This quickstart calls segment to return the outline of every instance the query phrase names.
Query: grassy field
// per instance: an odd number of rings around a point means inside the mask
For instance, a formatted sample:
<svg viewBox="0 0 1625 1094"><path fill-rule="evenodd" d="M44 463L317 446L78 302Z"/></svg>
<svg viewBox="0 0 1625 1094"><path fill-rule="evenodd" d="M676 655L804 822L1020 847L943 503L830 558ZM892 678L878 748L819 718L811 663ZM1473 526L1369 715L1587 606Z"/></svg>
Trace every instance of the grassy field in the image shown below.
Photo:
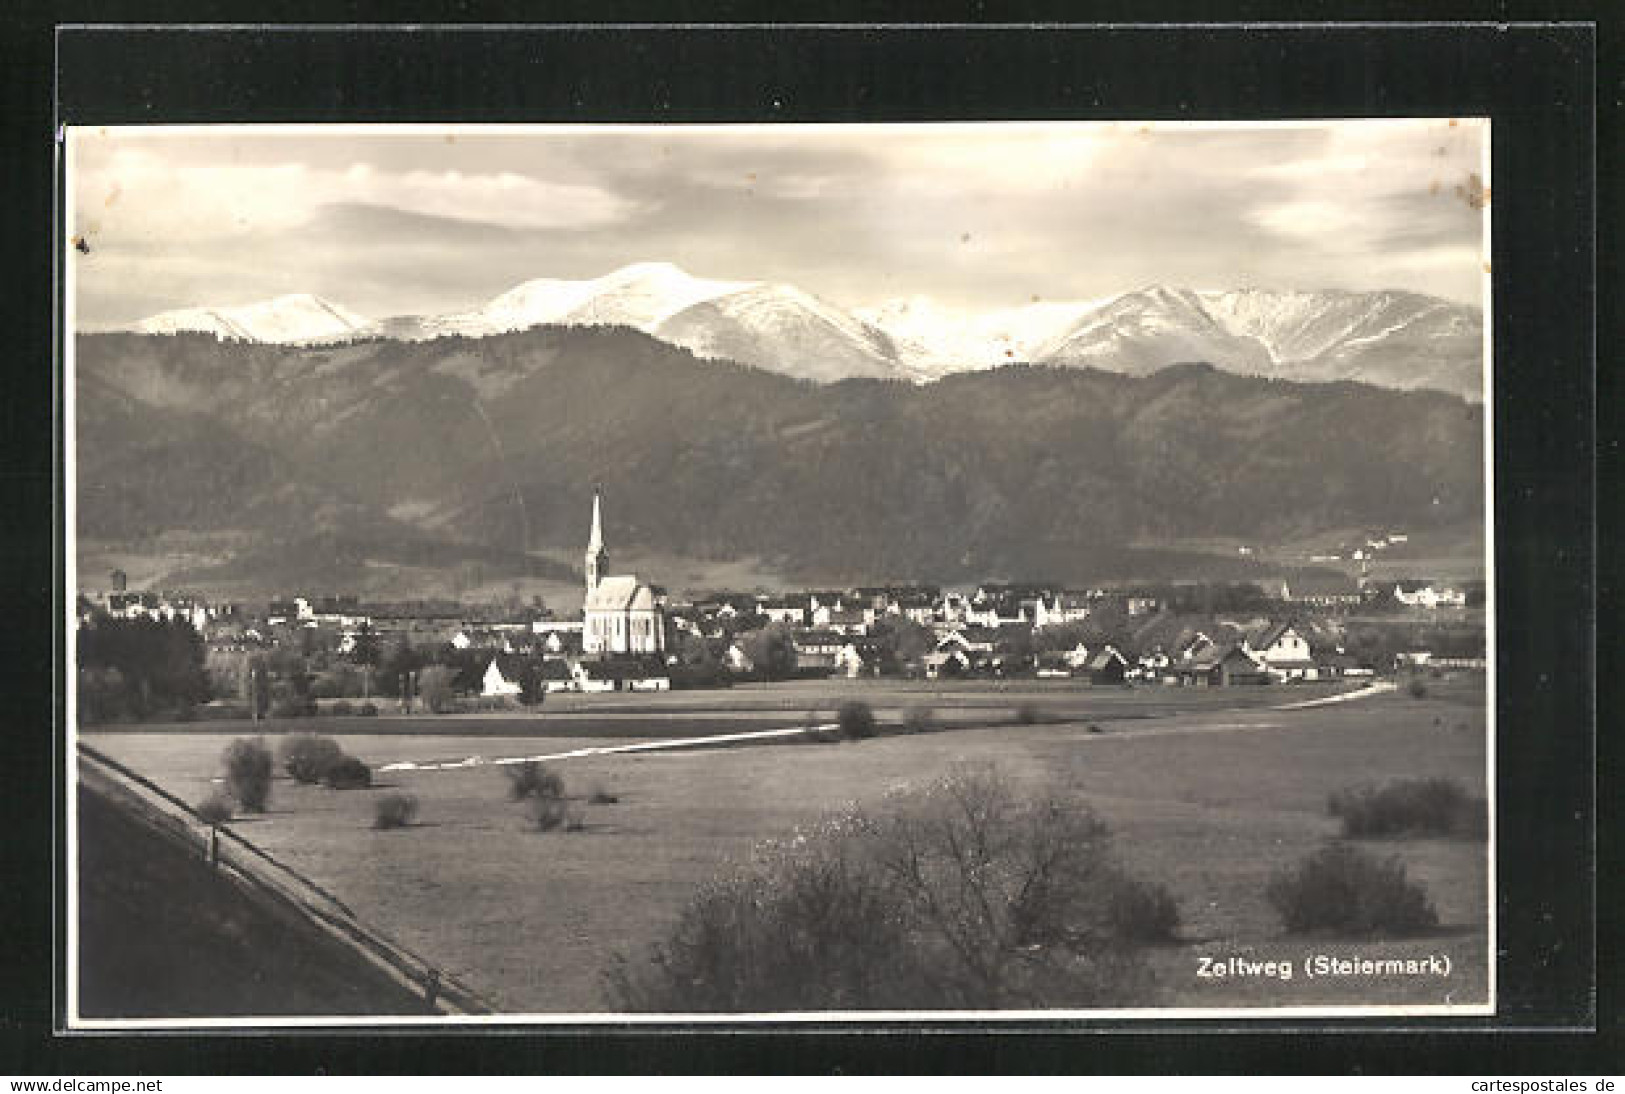
<svg viewBox="0 0 1625 1094"><path fill-rule="evenodd" d="M848 801L872 801L896 785L937 776L956 760L993 760L1019 784L1059 778L1079 789L1113 827L1121 855L1141 874L1167 883L1181 903L1184 943L1153 954L1160 1006L1205 1007L1484 1002L1487 993L1486 850L1483 841L1434 839L1371 843L1373 851L1400 856L1437 905L1442 929L1429 937L1392 943L1285 936L1262 893L1270 873L1312 851L1337 830L1325 811L1327 795L1350 784L1414 775L1447 776L1482 795L1485 756L1482 679L1436 682L1424 700L1397 694L1297 711L1266 709L1317 694L1308 688L1045 691L1059 721L884 737L855 744L774 746L572 759L559 764L586 830L538 834L505 795L505 776L493 767L389 773L379 781L416 794L423 805L418 826L393 832L370 829L373 791L338 792L278 781L269 815L241 822L238 831L335 892L359 914L514 1012L541 1013L605 1009L601 973L616 952L634 953L663 933L697 886L726 860ZM490 718L469 734L470 719L409 719L431 733L380 732L387 720L338 719L320 727L368 762L534 754L529 727L502 738ZM194 803L208 793L222 749L242 726L86 734L83 738ZM1211 980L1197 976L1203 957L1303 958L1316 954L1370 957L1449 956L1453 973L1446 979ZM780 701L809 706L808 694L758 695L720 693L740 719L721 721L684 695L607 697L596 731L550 739L546 751L610 742L607 726L640 726L656 712L711 732L748 727ZM969 712L986 723L1027 689L940 696L881 684L868 696L881 708L911 701ZM583 799L596 788L616 795L618 804L593 805Z"/></svg>
<svg viewBox="0 0 1625 1094"><path fill-rule="evenodd" d="M1266 706L1320 697L1351 689L1353 684L1294 685L1290 688L1205 688L1094 686L1069 680L979 681L905 681L888 679L826 680L740 685L734 688L637 693L554 693L537 709L436 716L422 712L404 716L390 700L376 700L381 714L367 718L328 716L253 724L246 721L124 724L93 727L96 733L166 733L211 735L226 732L295 732L433 735L657 739L776 728L832 720L840 702L856 697L869 703L883 722L900 722L909 708L928 709L940 723L971 726L1014 720L1019 707L1030 706L1045 720L1073 720L1158 718L1177 713Z"/></svg>

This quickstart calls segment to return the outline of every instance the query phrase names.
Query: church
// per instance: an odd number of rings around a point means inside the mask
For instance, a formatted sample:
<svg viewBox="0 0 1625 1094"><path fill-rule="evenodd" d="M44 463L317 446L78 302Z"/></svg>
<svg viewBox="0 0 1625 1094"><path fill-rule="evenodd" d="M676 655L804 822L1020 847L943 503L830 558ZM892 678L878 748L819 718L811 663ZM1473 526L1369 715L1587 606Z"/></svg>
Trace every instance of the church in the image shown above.
<svg viewBox="0 0 1625 1094"><path fill-rule="evenodd" d="M606 576L609 561L602 530L601 493L595 488L590 536L585 556L586 594L583 615L583 652L587 654L657 654L665 651L665 628L662 607L654 589L633 575Z"/></svg>

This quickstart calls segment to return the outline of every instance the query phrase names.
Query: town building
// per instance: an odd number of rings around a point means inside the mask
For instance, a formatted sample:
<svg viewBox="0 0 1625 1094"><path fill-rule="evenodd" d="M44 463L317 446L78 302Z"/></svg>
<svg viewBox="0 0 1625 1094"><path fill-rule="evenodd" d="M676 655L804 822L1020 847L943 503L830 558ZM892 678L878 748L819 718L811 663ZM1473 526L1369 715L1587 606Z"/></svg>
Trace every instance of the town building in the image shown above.
<svg viewBox="0 0 1625 1094"><path fill-rule="evenodd" d="M663 607L654 589L634 575L606 576L609 558L602 527L602 494L595 489L590 537L585 556L586 594L583 613L583 651L588 654L648 654L664 652L665 632Z"/></svg>

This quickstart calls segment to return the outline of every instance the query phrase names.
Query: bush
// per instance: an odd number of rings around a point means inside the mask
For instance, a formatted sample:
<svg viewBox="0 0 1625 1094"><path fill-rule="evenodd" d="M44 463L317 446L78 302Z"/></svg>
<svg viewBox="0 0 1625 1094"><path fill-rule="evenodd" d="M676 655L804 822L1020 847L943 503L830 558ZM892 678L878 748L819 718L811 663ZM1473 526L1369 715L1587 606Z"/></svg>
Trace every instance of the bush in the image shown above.
<svg viewBox="0 0 1625 1094"><path fill-rule="evenodd" d="M330 708L331 715L339 716L351 716L354 712L354 705L347 699L339 699L332 704Z"/></svg>
<svg viewBox="0 0 1625 1094"><path fill-rule="evenodd" d="M1277 872L1267 885L1266 896L1289 932L1328 930L1352 934L1415 934L1438 926L1438 915L1423 889L1408 879L1404 865L1395 857L1383 861L1347 843L1334 843L1321 848L1296 865Z"/></svg>
<svg viewBox="0 0 1625 1094"><path fill-rule="evenodd" d="M589 798L589 802L596 805L611 804L616 804L620 801L619 796L609 792L601 787L596 787L591 794Z"/></svg>
<svg viewBox="0 0 1625 1094"><path fill-rule="evenodd" d="M569 810L563 778L540 762L528 761L521 764L508 766L505 770L510 782L509 792L512 799L523 802L534 825L541 831L551 831L564 825L569 818Z"/></svg>
<svg viewBox="0 0 1625 1094"><path fill-rule="evenodd" d="M220 793L213 793L197 806L195 812L206 823L215 826L231 821L233 814L233 810L231 800Z"/></svg>
<svg viewBox="0 0 1625 1094"><path fill-rule="evenodd" d="M338 743L331 738L314 734L301 733L284 738L278 750L281 763L287 774L297 782L311 784L320 782L332 766L344 756Z"/></svg>
<svg viewBox="0 0 1625 1094"><path fill-rule="evenodd" d="M873 814L852 808L786 840L758 844L749 862L732 866L703 886L668 936L643 961L619 957L605 975L612 1004L623 1010L765 1012L859 1009L982 1009L1133 1004L1150 998L1142 945L1114 922L1111 896L1126 880L1111 852L1107 828L1086 806L1061 788L1018 798L990 767L961 766L934 784L893 793Z"/></svg>
<svg viewBox="0 0 1625 1094"><path fill-rule="evenodd" d="M370 717L378 716L378 707L373 703L369 701L362 703L357 710L358 716Z"/></svg>
<svg viewBox="0 0 1625 1094"><path fill-rule="evenodd" d="M1040 723L1042 716L1041 711L1037 704L1029 701L1019 704L1016 710L1016 720L1019 724L1030 725Z"/></svg>
<svg viewBox="0 0 1625 1094"><path fill-rule="evenodd" d="M527 812L538 831L551 831L564 826L570 815L568 801L561 797L535 797L527 800Z"/></svg>
<svg viewBox="0 0 1625 1094"><path fill-rule="evenodd" d="M1111 925L1118 935L1144 945L1167 945L1177 942L1180 916L1177 902L1165 885L1124 877L1110 897L1109 914Z"/></svg>
<svg viewBox="0 0 1625 1094"><path fill-rule="evenodd" d="M565 795L564 780L556 773L537 761L527 761L522 763L504 766L504 771L509 780L509 793L512 800L521 801L536 797L553 797L562 799Z"/></svg>
<svg viewBox="0 0 1625 1094"><path fill-rule="evenodd" d="M1440 836L1449 835L1475 836L1487 829L1487 806L1484 799L1469 796L1455 781L1439 778L1394 780L1375 788L1369 786L1350 788L1333 794L1328 801L1328 813L1341 820L1344 838L1375 838L1412 835Z"/></svg>
<svg viewBox="0 0 1625 1094"><path fill-rule="evenodd" d="M905 731L912 734L932 731L936 726L934 713L929 707L914 705L906 709L903 716L903 724Z"/></svg>
<svg viewBox="0 0 1625 1094"><path fill-rule="evenodd" d="M1407 692L1413 699L1424 699L1428 694L1428 689L1426 683L1420 678L1412 678L1407 687Z"/></svg>
<svg viewBox="0 0 1625 1094"><path fill-rule="evenodd" d="M332 764L324 774L323 780L327 786L333 789L357 789L369 787L372 781L370 768L358 758L346 755L341 757Z"/></svg>
<svg viewBox="0 0 1625 1094"><path fill-rule="evenodd" d="M420 671L418 679L418 694L429 711L438 714L446 712L452 705L454 684L457 677L457 671L448 665L429 665Z"/></svg>
<svg viewBox="0 0 1625 1094"><path fill-rule="evenodd" d="M241 738L232 742L225 751L223 758L228 792L242 809L249 812L264 812L269 799L272 773L272 756L262 738Z"/></svg>
<svg viewBox="0 0 1625 1094"><path fill-rule="evenodd" d="M847 740L858 740L875 737L876 725L872 710L867 703L857 700L848 700L841 703L837 711L837 722L841 736Z"/></svg>
<svg viewBox="0 0 1625 1094"><path fill-rule="evenodd" d="M374 827L378 829L394 829L408 826L413 822L418 810L418 799L410 794L396 792L383 795L376 800L374 807L375 814Z"/></svg>

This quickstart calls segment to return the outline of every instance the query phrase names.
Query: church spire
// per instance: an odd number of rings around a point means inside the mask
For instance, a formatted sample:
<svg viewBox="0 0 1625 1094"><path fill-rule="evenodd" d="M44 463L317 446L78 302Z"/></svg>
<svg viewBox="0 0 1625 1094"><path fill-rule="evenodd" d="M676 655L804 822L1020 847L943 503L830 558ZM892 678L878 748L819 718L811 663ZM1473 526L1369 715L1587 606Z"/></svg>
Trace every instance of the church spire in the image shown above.
<svg viewBox="0 0 1625 1094"><path fill-rule="evenodd" d="M604 545L601 518L601 488L595 484L593 499L592 521L588 547L589 552L602 549Z"/></svg>
<svg viewBox="0 0 1625 1094"><path fill-rule="evenodd" d="M603 577L608 565L608 558L602 530L601 501L601 489L595 485L594 492L591 530L585 556L585 573L587 590L589 594L595 589Z"/></svg>

